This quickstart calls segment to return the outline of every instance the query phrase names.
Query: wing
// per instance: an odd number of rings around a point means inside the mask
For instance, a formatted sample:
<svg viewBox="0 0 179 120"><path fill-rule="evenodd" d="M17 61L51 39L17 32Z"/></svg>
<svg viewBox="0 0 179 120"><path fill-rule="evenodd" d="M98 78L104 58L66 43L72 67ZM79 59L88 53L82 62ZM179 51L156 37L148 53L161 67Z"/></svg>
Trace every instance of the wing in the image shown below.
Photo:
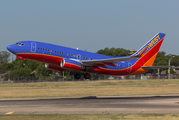
<svg viewBox="0 0 179 120"><path fill-rule="evenodd" d="M82 60L81 63L86 66L91 66L95 65L98 66L105 67L105 65L116 66L114 64L118 62L120 62L133 59L138 58L134 56L127 56L125 57L113 58L109 59L105 59L91 60Z"/></svg>
<svg viewBox="0 0 179 120"><path fill-rule="evenodd" d="M143 55L147 49L149 47L147 46L142 49L133 54L134 55L122 57L118 57L107 59L90 60L85 60L79 61L85 66L98 66L102 67L107 68L105 65L113 66L116 67L115 63L129 60L135 59L140 57L143 56Z"/></svg>

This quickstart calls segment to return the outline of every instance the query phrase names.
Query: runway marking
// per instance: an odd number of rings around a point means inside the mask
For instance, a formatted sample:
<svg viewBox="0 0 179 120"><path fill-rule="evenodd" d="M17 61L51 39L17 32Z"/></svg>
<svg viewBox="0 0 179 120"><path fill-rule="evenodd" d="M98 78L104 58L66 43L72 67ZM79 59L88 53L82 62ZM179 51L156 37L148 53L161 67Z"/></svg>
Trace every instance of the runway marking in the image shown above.
<svg viewBox="0 0 179 120"><path fill-rule="evenodd" d="M5 115L9 115L15 113L13 112L9 112L5 113Z"/></svg>

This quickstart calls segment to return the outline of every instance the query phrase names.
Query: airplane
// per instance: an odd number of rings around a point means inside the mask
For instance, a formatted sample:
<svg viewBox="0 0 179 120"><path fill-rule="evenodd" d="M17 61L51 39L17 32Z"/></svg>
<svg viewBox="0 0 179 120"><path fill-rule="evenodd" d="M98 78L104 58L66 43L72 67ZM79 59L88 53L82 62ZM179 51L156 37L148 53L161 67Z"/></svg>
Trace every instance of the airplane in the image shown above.
<svg viewBox="0 0 179 120"><path fill-rule="evenodd" d="M90 79L90 74L88 73L94 73L108 75L116 75L120 76L129 75L137 75L146 73L151 69L167 68L165 67L167 66L152 66L160 48L166 34L162 33L157 33L156 35L145 44L135 53L129 56L117 57L113 57L99 54L66 47L52 44L34 41L21 41L11 45L7 46L7 48L10 52L14 54L20 59L25 61L27 59L31 60L45 63L45 67L48 69L59 71L61 72L65 70L65 69L69 70L78 71L74 75L75 80L76 79L80 79L82 75L78 72L80 71L84 71L85 72L84 77L86 79Z"/></svg>

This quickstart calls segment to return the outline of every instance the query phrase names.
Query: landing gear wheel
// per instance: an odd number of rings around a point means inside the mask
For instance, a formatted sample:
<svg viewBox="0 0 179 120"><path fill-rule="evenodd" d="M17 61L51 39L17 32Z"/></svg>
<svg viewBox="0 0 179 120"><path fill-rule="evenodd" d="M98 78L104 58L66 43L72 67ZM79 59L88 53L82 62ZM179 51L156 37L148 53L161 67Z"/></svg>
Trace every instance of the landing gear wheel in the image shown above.
<svg viewBox="0 0 179 120"><path fill-rule="evenodd" d="M74 75L75 80L76 79L80 79L81 78L81 74L77 73Z"/></svg>
<svg viewBox="0 0 179 120"><path fill-rule="evenodd" d="M84 78L86 79L90 79L91 75L90 77L90 74L86 73L85 75L84 73Z"/></svg>
<svg viewBox="0 0 179 120"><path fill-rule="evenodd" d="M24 67L26 64L25 60L24 62L23 60L22 66Z"/></svg>

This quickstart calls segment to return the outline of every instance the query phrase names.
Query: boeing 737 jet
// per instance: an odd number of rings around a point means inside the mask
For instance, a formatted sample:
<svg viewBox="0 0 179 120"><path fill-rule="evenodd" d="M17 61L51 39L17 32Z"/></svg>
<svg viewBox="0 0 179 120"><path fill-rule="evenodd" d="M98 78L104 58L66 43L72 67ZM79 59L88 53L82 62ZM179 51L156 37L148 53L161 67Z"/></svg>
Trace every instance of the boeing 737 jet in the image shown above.
<svg viewBox="0 0 179 120"><path fill-rule="evenodd" d="M164 33L158 33L135 53L133 55L120 57L112 57L104 55L89 52L75 49L46 43L33 41L21 41L11 45L7 46L7 49L11 52L17 56L17 58L21 59L25 61L27 59L45 63L45 67L49 69L58 71L62 72L66 69L70 70L77 71L73 78L77 79L81 79L81 75L78 71L83 71L85 72L84 76L85 80L90 78L90 74L88 73L93 73L109 75L137 75L142 74L147 72L151 69L155 69L162 68L162 66L152 66L156 57L160 47L164 39L165 35Z"/></svg>

